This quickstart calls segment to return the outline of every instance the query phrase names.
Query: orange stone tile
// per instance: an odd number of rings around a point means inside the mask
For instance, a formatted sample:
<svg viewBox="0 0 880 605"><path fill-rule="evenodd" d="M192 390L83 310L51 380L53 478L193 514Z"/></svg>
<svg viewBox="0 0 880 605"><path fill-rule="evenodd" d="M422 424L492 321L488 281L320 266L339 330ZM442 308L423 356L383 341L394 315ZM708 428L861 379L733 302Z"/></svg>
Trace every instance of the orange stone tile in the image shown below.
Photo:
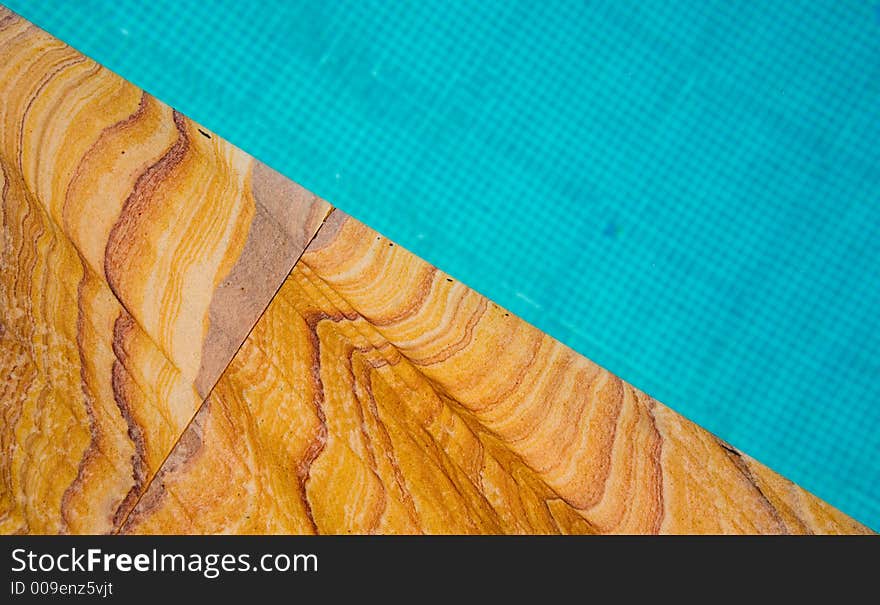
<svg viewBox="0 0 880 605"><path fill-rule="evenodd" d="M337 210L333 212L217 385L212 394L124 526L128 533L235 533L807 533L866 532L863 527L518 318Z"/></svg>
<svg viewBox="0 0 880 605"><path fill-rule="evenodd" d="M863 533L867 529L508 312L319 199L198 125L18 17L0 7L0 463L0 533L784 533Z"/></svg>
<svg viewBox="0 0 880 605"><path fill-rule="evenodd" d="M330 206L125 81L0 6L0 310L0 374L3 412L0 428L0 529L4 533L105 532L121 524L329 211Z"/></svg>

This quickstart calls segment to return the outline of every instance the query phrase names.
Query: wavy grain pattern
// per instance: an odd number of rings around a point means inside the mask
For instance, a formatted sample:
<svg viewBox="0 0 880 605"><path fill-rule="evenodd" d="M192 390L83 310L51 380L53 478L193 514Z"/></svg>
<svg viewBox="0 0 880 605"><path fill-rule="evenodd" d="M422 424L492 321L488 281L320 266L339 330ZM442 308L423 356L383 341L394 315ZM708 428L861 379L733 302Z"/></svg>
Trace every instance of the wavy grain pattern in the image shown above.
<svg viewBox="0 0 880 605"><path fill-rule="evenodd" d="M192 426L124 527L127 532L511 533L807 533L866 532L864 527L687 421L659 403L339 211L334 211L217 385Z"/></svg>
<svg viewBox="0 0 880 605"><path fill-rule="evenodd" d="M99 65L0 7L0 306L0 404L0 533L105 532L122 523L328 212L329 206Z"/></svg>
<svg viewBox="0 0 880 605"><path fill-rule="evenodd" d="M193 532L280 533L803 533L866 532L865 528L366 227L328 205L203 128L0 7L0 487L0 533Z"/></svg>

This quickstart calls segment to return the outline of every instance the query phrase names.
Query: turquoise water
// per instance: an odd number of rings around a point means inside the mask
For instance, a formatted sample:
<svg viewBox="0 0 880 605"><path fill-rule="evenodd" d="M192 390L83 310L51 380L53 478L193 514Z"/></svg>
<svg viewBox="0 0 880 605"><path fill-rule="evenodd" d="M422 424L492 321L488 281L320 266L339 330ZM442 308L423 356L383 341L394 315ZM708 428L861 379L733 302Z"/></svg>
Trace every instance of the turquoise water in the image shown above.
<svg viewBox="0 0 880 605"><path fill-rule="evenodd" d="M832 0L758 2L340 2L220 2L4 0L15 10L389 236L857 518L880 530L880 318L880 13L873 3Z"/></svg>

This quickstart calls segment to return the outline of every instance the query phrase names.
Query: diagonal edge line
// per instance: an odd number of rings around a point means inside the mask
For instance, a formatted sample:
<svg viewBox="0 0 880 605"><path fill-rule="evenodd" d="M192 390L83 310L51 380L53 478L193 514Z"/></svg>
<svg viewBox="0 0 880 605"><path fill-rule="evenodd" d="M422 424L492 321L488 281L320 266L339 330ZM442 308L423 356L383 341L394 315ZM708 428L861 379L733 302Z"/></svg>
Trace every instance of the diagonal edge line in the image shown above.
<svg viewBox="0 0 880 605"><path fill-rule="evenodd" d="M168 460L179 444L183 436L189 429L212 395L216 386L221 380L241 349L248 340L254 329L274 301L287 279L299 263L332 214L337 210L332 205L323 218L320 225L293 264L288 272L278 285L262 311L256 318L241 343L236 347L235 351L187 423L179 433L177 437L139 496L128 512L125 517L111 533L117 536L138 506L143 497L148 493L155 479L160 475Z"/></svg>

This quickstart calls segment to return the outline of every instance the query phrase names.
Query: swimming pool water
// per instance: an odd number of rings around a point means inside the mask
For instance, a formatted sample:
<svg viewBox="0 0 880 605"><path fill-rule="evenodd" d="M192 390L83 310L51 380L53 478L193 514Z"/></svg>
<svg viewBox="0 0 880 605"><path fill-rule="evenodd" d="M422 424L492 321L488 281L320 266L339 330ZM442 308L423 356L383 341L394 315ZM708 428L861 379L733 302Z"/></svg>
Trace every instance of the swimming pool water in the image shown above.
<svg viewBox="0 0 880 605"><path fill-rule="evenodd" d="M870 2L824 0L757 3L668 1L514 2L225 2L4 0L8 6L319 194L875 529L880 529L880 95L880 11Z"/></svg>

